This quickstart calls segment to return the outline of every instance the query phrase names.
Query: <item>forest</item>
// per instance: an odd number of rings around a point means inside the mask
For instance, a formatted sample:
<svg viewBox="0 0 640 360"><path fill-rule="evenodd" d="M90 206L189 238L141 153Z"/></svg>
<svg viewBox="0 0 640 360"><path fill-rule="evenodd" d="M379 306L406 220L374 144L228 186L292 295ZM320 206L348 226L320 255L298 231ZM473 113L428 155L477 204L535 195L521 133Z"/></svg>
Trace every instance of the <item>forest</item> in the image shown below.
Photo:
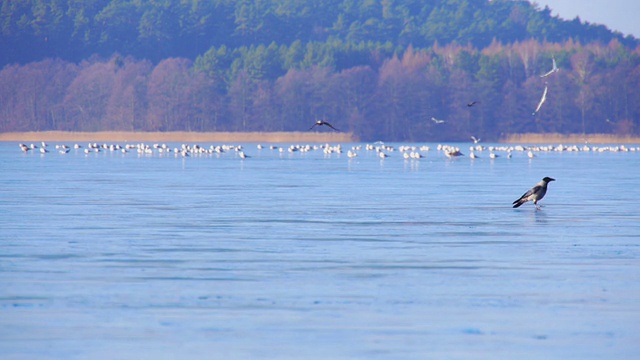
<svg viewBox="0 0 640 360"><path fill-rule="evenodd" d="M512 133L637 133L640 120L640 46L637 39L576 19L570 21L551 16L551 11L525 1L413 0L338 0L316 1L291 0L129 1L3 1L1 10L0 69L0 132L55 130L82 131L306 131L320 118L364 140L461 140L472 135L493 141ZM546 87L546 100L533 115ZM558 70L543 77L556 63Z"/></svg>

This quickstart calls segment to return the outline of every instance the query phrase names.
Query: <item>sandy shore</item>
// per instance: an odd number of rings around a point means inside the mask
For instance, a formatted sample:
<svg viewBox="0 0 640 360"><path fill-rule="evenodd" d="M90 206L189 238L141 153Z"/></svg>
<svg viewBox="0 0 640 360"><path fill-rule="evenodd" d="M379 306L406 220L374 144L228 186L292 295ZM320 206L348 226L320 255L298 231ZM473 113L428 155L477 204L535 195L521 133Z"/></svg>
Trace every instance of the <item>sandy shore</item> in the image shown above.
<svg viewBox="0 0 640 360"><path fill-rule="evenodd" d="M620 136L609 134L567 134L543 134L529 133L527 134L514 134L508 135L500 142L507 143L542 144L552 143L573 144L582 144L586 143L597 144L640 144L640 137L634 136Z"/></svg>
<svg viewBox="0 0 640 360"><path fill-rule="evenodd" d="M45 141L50 142L191 142L210 142L225 143L236 142L291 143L340 143L359 142L358 138L350 133L324 132L122 132L118 131L88 132L43 131L45 132L22 132L0 133L0 141L31 142ZM640 144L640 137L634 136L619 136L608 134L590 134L585 136L581 134L514 134L508 135L499 142L503 143L542 144L556 143L569 144L581 144L585 143L600 144Z"/></svg>
<svg viewBox="0 0 640 360"><path fill-rule="evenodd" d="M352 133L306 132L124 132L116 131L94 132L78 132L46 131L44 132L26 132L0 133L0 141L35 142L45 141L50 142L193 142L258 142L273 143L296 142L312 143L339 142L354 142L358 140Z"/></svg>

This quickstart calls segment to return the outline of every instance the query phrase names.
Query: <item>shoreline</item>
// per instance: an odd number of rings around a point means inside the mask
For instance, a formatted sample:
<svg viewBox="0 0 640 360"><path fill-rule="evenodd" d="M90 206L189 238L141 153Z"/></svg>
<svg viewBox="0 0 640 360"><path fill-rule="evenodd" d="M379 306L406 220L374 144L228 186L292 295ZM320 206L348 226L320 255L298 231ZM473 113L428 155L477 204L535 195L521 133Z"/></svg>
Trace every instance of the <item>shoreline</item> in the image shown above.
<svg viewBox="0 0 640 360"><path fill-rule="evenodd" d="M297 142L312 143L355 143L360 141L353 133L319 132L182 132L138 132L116 131L84 132L50 131L35 131L33 132L14 132L0 133L0 142L38 142L42 141L51 142L210 142L293 143ZM563 134L551 133L547 134L527 133L525 134L510 134L497 141L497 143L512 144L547 144L551 143L574 144L640 144L640 136L620 136L608 134ZM427 141L431 142L444 142L442 141Z"/></svg>
<svg viewBox="0 0 640 360"><path fill-rule="evenodd" d="M545 144L549 143L574 144L640 144L640 136L629 136L631 135L622 136L610 134L570 134L548 133L524 133L522 134L513 134L507 135L499 141L500 143L515 144L519 143L524 144Z"/></svg>
<svg viewBox="0 0 640 360"><path fill-rule="evenodd" d="M257 142L274 143L297 142L319 143L334 142L356 142L357 138L352 133L287 132L167 132L137 132L115 131L85 132L46 131L40 132L22 132L0 133L0 141L13 141L36 142L44 141L51 142L178 142Z"/></svg>

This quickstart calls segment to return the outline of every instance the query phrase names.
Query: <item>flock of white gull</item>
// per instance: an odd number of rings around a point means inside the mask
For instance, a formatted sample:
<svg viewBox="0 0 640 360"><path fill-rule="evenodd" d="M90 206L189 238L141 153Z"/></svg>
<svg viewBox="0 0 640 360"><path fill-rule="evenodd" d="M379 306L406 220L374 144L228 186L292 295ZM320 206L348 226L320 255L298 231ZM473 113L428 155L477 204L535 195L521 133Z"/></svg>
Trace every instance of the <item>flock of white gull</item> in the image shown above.
<svg viewBox="0 0 640 360"><path fill-rule="evenodd" d="M87 155L102 153L136 153L141 156L168 155L179 157L218 155L230 153L241 159L246 159L250 157L246 152L245 145L215 145L203 146L196 144L183 144L172 147L166 144L147 144L143 143L127 144L107 144L89 143L85 145L75 144L71 146L64 144L57 144L50 147L46 142L39 144L18 144L23 153L38 152L44 155L54 151L64 155L73 152ZM451 159L467 156L471 159L478 159L487 152L490 159L495 159L502 156L510 159L514 152L526 153L529 158L536 158L536 153L543 152L640 152L640 146L636 147L624 145L582 145L533 145L529 146L515 145L486 146L478 143L474 138L474 144L469 147L469 151L466 156L458 146L442 144L435 145L435 150ZM375 152L376 156L383 159L393 156L399 157L409 160L417 160L423 158L427 152L433 151L430 145L389 145L382 142L348 145L338 144L334 145L328 144L285 145L279 144L264 145L256 144L256 151L270 151L280 153L287 153L321 151L325 154L342 154L347 146L346 154L349 159L358 157L363 150L368 153Z"/></svg>

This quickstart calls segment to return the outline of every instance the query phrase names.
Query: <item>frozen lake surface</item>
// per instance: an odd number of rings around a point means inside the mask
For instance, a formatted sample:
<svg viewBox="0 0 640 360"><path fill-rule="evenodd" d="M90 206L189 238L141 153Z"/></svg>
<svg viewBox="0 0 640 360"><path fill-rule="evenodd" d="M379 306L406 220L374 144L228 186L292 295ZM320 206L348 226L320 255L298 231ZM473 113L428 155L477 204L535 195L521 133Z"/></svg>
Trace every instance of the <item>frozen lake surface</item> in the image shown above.
<svg viewBox="0 0 640 360"><path fill-rule="evenodd" d="M398 148L382 161L374 151L359 150L357 158L348 159L346 151L356 144L343 144L343 154L325 154L322 150L286 152L244 144L245 160L234 151L213 155L140 154L105 151L85 155L82 148L62 155L49 144L50 153L22 152L16 143L0 143L0 352L2 359L482 359L639 359L640 350L640 152L538 152L532 160L523 151L490 159L486 150L475 161L466 156L451 160L432 143L421 159L404 160ZM515 210L510 204L546 175L555 178L538 212L530 202ZM469 144L458 144L466 155Z"/></svg>

